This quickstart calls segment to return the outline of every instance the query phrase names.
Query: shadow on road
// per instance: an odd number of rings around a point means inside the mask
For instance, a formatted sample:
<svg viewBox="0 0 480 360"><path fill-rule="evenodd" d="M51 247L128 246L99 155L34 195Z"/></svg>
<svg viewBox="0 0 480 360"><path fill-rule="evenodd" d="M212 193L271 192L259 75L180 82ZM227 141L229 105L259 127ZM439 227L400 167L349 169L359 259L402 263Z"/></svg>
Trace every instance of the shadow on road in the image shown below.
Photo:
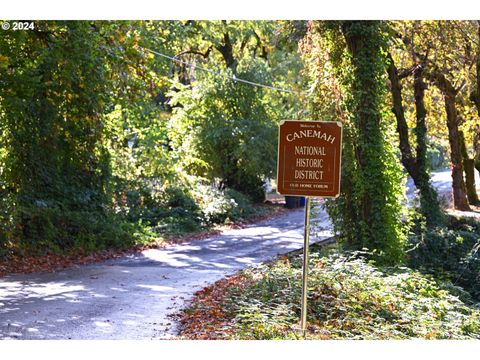
<svg viewBox="0 0 480 360"><path fill-rule="evenodd" d="M217 280L246 267L255 265L270 259L277 255L301 248L303 244L303 212L299 210L285 216L242 229L232 230L214 237L171 246L164 249L152 249L123 258L109 260L103 263L76 267L56 272L6 276L0 280L0 338L5 339L147 339L176 334L168 315L177 311L194 292Z"/></svg>

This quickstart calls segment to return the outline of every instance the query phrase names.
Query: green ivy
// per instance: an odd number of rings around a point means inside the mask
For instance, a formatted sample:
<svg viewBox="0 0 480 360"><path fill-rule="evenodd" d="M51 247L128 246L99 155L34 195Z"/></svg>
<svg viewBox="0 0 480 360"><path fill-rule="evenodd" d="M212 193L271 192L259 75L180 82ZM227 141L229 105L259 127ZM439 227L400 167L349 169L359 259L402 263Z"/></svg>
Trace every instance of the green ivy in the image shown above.
<svg viewBox="0 0 480 360"><path fill-rule="evenodd" d="M312 248L310 264L306 339L322 339L326 340L341 339L383 340L402 339L480 339L480 313L477 307L470 307L426 276L410 269L375 266L365 258L366 253L356 252L352 253L329 250L325 255ZM303 337L298 328L301 311L300 303L302 288L301 278L302 266L302 256L297 251L275 262L243 271L242 286L229 285L225 299L217 305L224 314L222 328L212 330L218 335L225 331L227 338L247 340L296 339ZM187 311L201 310L204 302L194 302Z"/></svg>
<svg viewBox="0 0 480 360"><path fill-rule="evenodd" d="M1 217L1 228L10 245L45 251L59 251L77 246L87 248L114 245L122 230L112 210L110 187L111 177L110 154L105 145L106 130L103 115L106 110L106 105L114 96L108 86L115 66L124 66L113 62L105 45L109 42L114 51L116 26L103 25L102 32L98 30L100 23L81 21L37 21L35 30L24 32L5 32L0 39L0 50L3 60L9 65L2 70L0 81L0 122L4 131L2 140L5 153L2 157L2 186L11 205L2 207L2 213L5 208L9 215ZM113 230L110 242L102 228Z"/></svg>
<svg viewBox="0 0 480 360"><path fill-rule="evenodd" d="M265 198L263 187L265 177L272 178L276 163L277 120L273 116L269 104L263 100L263 90L258 88L235 82L225 77L234 75L246 80L258 82L266 82L269 76L267 64L261 60L246 58L237 65L237 75L230 69L224 69L222 77L214 74L200 74L196 82L189 86L178 85L178 90L172 93L173 115L169 122L171 143L184 170L190 174L207 178L211 181L219 178L220 186L229 187L248 195L256 202L262 202Z"/></svg>
<svg viewBox="0 0 480 360"><path fill-rule="evenodd" d="M342 165L341 195L337 200L328 202L327 208L340 239L348 247L354 249L369 248L374 254L374 258L382 263L391 264L403 261L406 233L402 220L404 213L402 202L404 195L404 179L394 146L393 120L385 105L386 89L386 59L385 52L387 36L384 24L379 21L350 21L330 22L318 23L316 29L322 37L321 46L326 47L334 75L338 80L342 96L339 104L340 114L344 123L344 139Z"/></svg>

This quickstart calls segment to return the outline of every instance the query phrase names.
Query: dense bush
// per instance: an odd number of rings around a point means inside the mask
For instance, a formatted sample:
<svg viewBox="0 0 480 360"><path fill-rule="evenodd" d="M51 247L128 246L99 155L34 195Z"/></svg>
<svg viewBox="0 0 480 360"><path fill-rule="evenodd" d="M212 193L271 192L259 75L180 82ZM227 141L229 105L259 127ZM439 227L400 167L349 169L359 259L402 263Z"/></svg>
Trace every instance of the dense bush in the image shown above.
<svg viewBox="0 0 480 360"><path fill-rule="evenodd" d="M166 235L171 234L180 234L199 230L202 226L203 216L200 209L192 197L189 191L184 188L173 186L167 188L154 196L158 201L154 207L145 209L147 210L142 212L141 219L149 222L155 232Z"/></svg>
<svg viewBox="0 0 480 360"><path fill-rule="evenodd" d="M127 197L127 211L124 216L132 223L140 222L149 231L161 237L195 232L218 225L244 220L263 213L266 209L254 205L248 196L229 188L221 190L212 185L205 185L197 178L193 178L180 185L171 185L167 187L153 188L149 190L145 188L141 191L134 192Z"/></svg>
<svg viewBox="0 0 480 360"><path fill-rule="evenodd" d="M258 214L263 211L261 208L253 206L252 202L249 197L233 189L220 190L211 186L197 185L195 195L203 213L204 219L206 225L222 224L235 221L247 219Z"/></svg>
<svg viewBox="0 0 480 360"><path fill-rule="evenodd" d="M441 289L434 281L419 273L406 268L384 268L375 266L356 254L341 254L336 252L322 258L318 253L312 254L309 280L308 325L307 338L332 339L396 339L419 338L453 339L480 338L480 311L467 306L456 297ZM297 328L300 315L301 277L301 257L297 255L277 262L244 272L245 281L248 285L239 291L232 287L222 310L230 319L231 333L235 338L246 339L293 339L299 336Z"/></svg>
<svg viewBox="0 0 480 360"><path fill-rule="evenodd" d="M247 58L239 62L236 72L229 68L222 72L223 76L202 73L198 77L195 83L189 86L178 85L178 89L170 94L172 98L173 114L169 122L171 145L179 158L179 163L187 173L213 180L219 179L223 186L234 189L248 195L256 204L265 201L264 178L273 176L276 157L271 155L276 153L277 129L274 112L269 103L261 99L264 95L261 89L234 82L227 77L237 76L250 81L269 81L269 69L263 60Z"/></svg>
<svg viewBox="0 0 480 360"><path fill-rule="evenodd" d="M12 231L11 238L16 239L15 248L21 252L25 251L42 255L50 252L61 253L74 249L87 251L111 248L119 248L133 245L135 240L131 226L114 215L108 215L104 212L88 210L67 210L60 207L35 207L22 207L16 212L14 221L16 225Z"/></svg>
<svg viewBox="0 0 480 360"><path fill-rule="evenodd" d="M264 208L253 205L249 197L232 189L220 190L211 186L196 184L189 189L186 187L172 186L156 192L130 192L126 195L128 206L127 211L116 214L110 210L80 209L71 209L61 203L26 207L22 206L16 209L10 223L3 217L0 235L0 248L5 249L0 255L7 255L7 249L21 253L33 253L41 255L51 252L64 253L74 250L86 251L113 248L123 248L174 235L180 235L204 230L216 225L245 220L265 212ZM7 239L13 242L14 246L7 246Z"/></svg>
<svg viewBox="0 0 480 360"><path fill-rule="evenodd" d="M409 239L411 248L408 255L409 266L433 274L438 278L450 281L455 285L460 286L470 293L473 298L478 301L480 300L480 261L478 252L480 245L480 222L473 219L459 218L449 216L447 227L441 227L423 230L417 226L414 230Z"/></svg>
<svg viewBox="0 0 480 360"><path fill-rule="evenodd" d="M58 252L77 247L85 249L126 246L131 243L132 236L112 211L111 197L108 190L111 179L110 155L105 145L107 137L103 115L112 99L118 100L120 90L114 95L108 86L121 88L114 74L126 69L126 65L115 61L107 47L120 39L114 26L105 26L102 33L93 30L91 22L39 21L35 23L35 31L23 34L12 32L1 34L0 45L2 72L0 79L0 171L0 194L12 200L7 203L0 199L0 228L4 231L6 242L4 249L10 251Z"/></svg>
<svg viewBox="0 0 480 360"><path fill-rule="evenodd" d="M9 194L5 191L2 191L3 185L0 180L0 258L6 255L7 251L8 243L8 234L11 230L12 226L11 222L10 217L11 210L13 206L12 201L12 197L7 195Z"/></svg>

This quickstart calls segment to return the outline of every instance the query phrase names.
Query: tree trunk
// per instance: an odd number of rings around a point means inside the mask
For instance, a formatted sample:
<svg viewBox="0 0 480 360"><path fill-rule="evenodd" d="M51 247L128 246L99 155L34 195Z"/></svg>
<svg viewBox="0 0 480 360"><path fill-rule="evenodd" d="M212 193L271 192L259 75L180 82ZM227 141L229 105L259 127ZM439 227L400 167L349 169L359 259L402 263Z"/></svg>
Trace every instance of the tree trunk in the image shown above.
<svg viewBox="0 0 480 360"><path fill-rule="evenodd" d="M464 170L465 174L465 181L467 196L470 205L480 205L480 200L476 191L474 168L474 159L470 159L466 148L464 135L462 131L460 131L460 144L462 153Z"/></svg>
<svg viewBox="0 0 480 360"><path fill-rule="evenodd" d="M480 118L480 46L477 46L476 63L476 90L474 91L475 95L473 99L477 108L478 114ZM474 161L475 167L480 174L480 125L477 124L474 131L475 131L473 139L474 155ZM480 44L480 21L477 21L478 29L478 33L477 40Z"/></svg>
<svg viewBox="0 0 480 360"><path fill-rule="evenodd" d="M342 215L344 224L348 223L350 229L346 229L347 236L351 236L358 248L378 249L378 255L373 255L375 259L384 263L397 263L404 258L404 238L402 232L403 225L400 218L401 206L398 197L390 195L403 191L398 174L401 170L392 148L387 145L387 135L382 123L382 109L386 86L382 78L385 73L386 65L383 53L384 39L382 22L377 21L343 21L340 26L351 57L351 77L348 81L350 97L348 104L351 115L351 127L354 132L353 136L354 158L348 166L352 169L352 189L353 195L352 204L356 213L356 223L352 223L345 211Z"/></svg>
<svg viewBox="0 0 480 360"><path fill-rule="evenodd" d="M450 93L444 94L445 98L445 106L447 114L447 124L449 137L449 141L451 153L452 178L452 182L454 205L456 209L464 211L469 211L471 210L468 204L463 174L463 161L460 149L458 123L458 116L455 104L455 95Z"/></svg>
<svg viewBox="0 0 480 360"><path fill-rule="evenodd" d="M417 178L416 165L416 160L413 155L411 149L408 136L408 126L405 118L403 104L400 81L397 69L391 56L389 56L390 63L387 70L391 84L391 90L393 105L392 110L396 118L397 127L397 131L399 135L400 148L401 152L401 161L409 174L413 179Z"/></svg>
<svg viewBox="0 0 480 360"><path fill-rule="evenodd" d="M473 139L474 157L474 165L478 172L480 173L480 125L478 124L475 126ZM479 109L479 117L480 115L480 107Z"/></svg>
<svg viewBox="0 0 480 360"><path fill-rule="evenodd" d="M414 77L414 94L416 114L416 126L414 130L416 137L416 156L417 180L415 184L420 192L420 200L423 211L429 224L438 224L441 220L441 212L437 193L430 181L430 176L427 164L427 141L426 137L427 131L425 119L426 119L427 113L424 100L426 85L424 81L424 69L423 65L418 65L413 73Z"/></svg>
<svg viewBox="0 0 480 360"><path fill-rule="evenodd" d="M223 44L216 47L217 50L221 53L227 67L231 69L235 74L236 70L237 62L233 54L233 46L228 32L225 32L224 35Z"/></svg>
<svg viewBox="0 0 480 360"><path fill-rule="evenodd" d="M462 158L459 135L459 120L456 105L456 99L457 91L438 68L434 68L432 75L433 79L437 84L444 96L449 142L450 146L452 175L452 183L454 208L463 211L471 211L468 203L463 175L463 158Z"/></svg>
<svg viewBox="0 0 480 360"><path fill-rule="evenodd" d="M426 154L427 150L426 141L426 136L427 130L425 121L427 113L424 101L426 85L423 79L423 66L418 66L414 72L414 93L416 113L416 126L415 131L417 143L416 150L416 155L417 165L421 173L428 175L427 170L427 158Z"/></svg>
<svg viewBox="0 0 480 360"><path fill-rule="evenodd" d="M405 118L400 80L397 69L394 63L393 58L389 55L390 62L387 70L391 84L391 91L393 103L392 111L395 115L397 124L397 131L399 135L401 156L401 161L407 171L411 177L420 194L420 210L430 226L439 222L441 217L441 212L436 191L432 186L426 165L426 127L425 123L426 111L424 103L424 98L425 84L422 77L422 69L420 65L414 72L414 89L416 109L416 126L415 131L417 140L416 153L416 157L413 156L408 135L408 126Z"/></svg>
<svg viewBox="0 0 480 360"><path fill-rule="evenodd" d="M467 158L469 159L464 159L464 163L465 179L468 202L472 205L480 206L480 200L477 193L476 189L475 176L475 166L474 159Z"/></svg>

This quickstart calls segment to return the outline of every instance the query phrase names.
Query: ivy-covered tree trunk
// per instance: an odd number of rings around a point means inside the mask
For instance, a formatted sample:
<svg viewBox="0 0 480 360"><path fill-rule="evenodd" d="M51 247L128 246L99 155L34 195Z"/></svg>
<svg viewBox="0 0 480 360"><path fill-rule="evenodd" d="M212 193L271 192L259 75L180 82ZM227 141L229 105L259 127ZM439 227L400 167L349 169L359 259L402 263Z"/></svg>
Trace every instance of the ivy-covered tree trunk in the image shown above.
<svg viewBox="0 0 480 360"><path fill-rule="evenodd" d="M460 131L460 143L463 160L463 163L465 175L465 181L467 197L468 201L470 205L480 205L480 200L476 191L474 159L469 157L465 142L465 138L463 133L464 132Z"/></svg>
<svg viewBox="0 0 480 360"><path fill-rule="evenodd" d="M477 171L480 173L480 125L478 124L475 126L473 139L474 157L474 165ZM479 110L479 117L480 115L480 108Z"/></svg>
<svg viewBox="0 0 480 360"><path fill-rule="evenodd" d="M392 110L395 115L397 123L397 130L399 137L401 156L401 161L407 171L411 177L420 194L420 210L429 225L438 224L441 220L441 212L436 191L431 184L426 162L426 130L425 119L427 114L424 102L424 95L426 86L423 80L423 69L421 65L417 65L411 72L414 76L414 92L416 112L416 126L414 130L416 135L416 156L413 155L409 141L408 126L405 117L400 80L399 74L392 57L389 57L388 73L391 85L390 90L391 90L393 106Z"/></svg>
<svg viewBox="0 0 480 360"><path fill-rule="evenodd" d="M451 150L452 182L454 207L459 210L467 211L471 210L468 204L464 179L463 176L463 161L460 149L458 123L458 115L455 106L455 97L451 94L445 94L445 105L447 113L447 124L449 136L450 152Z"/></svg>
<svg viewBox="0 0 480 360"><path fill-rule="evenodd" d="M392 111L396 117L397 125L397 131L399 135L399 142L401 154L401 159L402 163L414 181L415 185L417 186L418 173L416 164L416 160L412 153L412 152L408 136L408 126L405 118L401 88L400 79L398 75L398 71L391 56L389 56L388 74L391 85L390 89L392 97Z"/></svg>
<svg viewBox="0 0 480 360"><path fill-rule="evenodd" d="M471 98L474 102L476 106L479 118L480 118L480 46L477 46L476 63L476 85L475 89L472 93ZM480 124L476 124L474 131L473 141L474 153L474 166L480 174ZM478 32L477 40L480 44L480 21L477 22Z"/></svg>
<svg viewBox="0 0 480 360"><path fill-rule="evenodd" d="M454 88L452 84L446 79L445 75L441 73L440 69L434 67L430 77L438 86L444 97L446 115L447 119L448 136L450 147L450 153L452 173L452 178L453 200L455 209L466 211L470 211L471 210L468 203L465 184L463 174L463 159L461 150L459 128L459 119L456 107L456 98L458 90Z"/></svg>
<svg viewBox="0 0 480 360"><path fill-rule="evenodd" d="M416 164L418 171L418 184L421 194L421 205L427 218L427 222L431 224L438 224L441 220L441 212L437 193L430 181L430 177L427 166L427 141L426 137L427 133L426 121L427 111L425 105L425 91L427 86L424 80L424 66L421 65L416 67L413 73L414 79L414 92L416 115L416 126L414 130L416 137Z"/></svg>
<svg viewBox="0 0 480 360"><path fill-rule="evenodd" d="M346 104L351 117L352 127L351 135L353 143L354 158L344 158L351 173L351 199L344 203L354 209L344 209L339 215L344 217L343 223L352 229L343 229L351 244L356 248L367 248L376 252L375 258L379 261L392 264L401 261L403 257L404 239L401 221L402 208L400 201L402 190L400 167L387 137L388 125L383 117L383 105L386 88L384 79L386 67L386 59L382 51L385 41L382 29L383 24L378 21L344 21L342 25L342 32L346 42L351 59L351 70L346 79L346 86L350 96ZM356 214L351 220L347 218L352 211Z"/></svg>

